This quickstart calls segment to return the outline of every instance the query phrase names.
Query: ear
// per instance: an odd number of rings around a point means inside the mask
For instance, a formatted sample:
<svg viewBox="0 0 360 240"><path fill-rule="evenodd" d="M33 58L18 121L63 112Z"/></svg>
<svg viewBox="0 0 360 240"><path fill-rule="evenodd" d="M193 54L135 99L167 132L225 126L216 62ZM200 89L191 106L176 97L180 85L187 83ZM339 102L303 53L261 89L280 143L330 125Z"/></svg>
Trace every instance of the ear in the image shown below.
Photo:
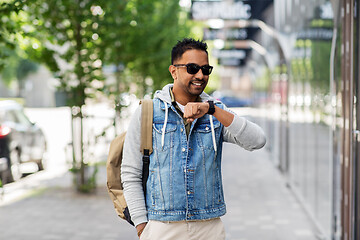
<svg viewBox="0 0 360 240"><path fill-rule="evenodd" d="M172 77L174 80L177 79L176 67L174 65L170 65L169 68L169 72L171 73Z"/></svg>

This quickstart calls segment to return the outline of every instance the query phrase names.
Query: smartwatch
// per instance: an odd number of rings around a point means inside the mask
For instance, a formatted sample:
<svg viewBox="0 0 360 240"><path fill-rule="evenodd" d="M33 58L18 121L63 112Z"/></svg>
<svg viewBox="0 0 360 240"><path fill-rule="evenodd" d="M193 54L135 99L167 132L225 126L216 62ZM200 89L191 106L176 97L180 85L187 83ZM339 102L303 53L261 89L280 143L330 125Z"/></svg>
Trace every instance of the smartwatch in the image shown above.
<svg viewBox="0 0 360 240"><path fill-rule="evenodd" d="M215 108L214 101L210 100L208 101L207 101L209 105L209 108L207 114L213 115L215 112Z"/></svg>

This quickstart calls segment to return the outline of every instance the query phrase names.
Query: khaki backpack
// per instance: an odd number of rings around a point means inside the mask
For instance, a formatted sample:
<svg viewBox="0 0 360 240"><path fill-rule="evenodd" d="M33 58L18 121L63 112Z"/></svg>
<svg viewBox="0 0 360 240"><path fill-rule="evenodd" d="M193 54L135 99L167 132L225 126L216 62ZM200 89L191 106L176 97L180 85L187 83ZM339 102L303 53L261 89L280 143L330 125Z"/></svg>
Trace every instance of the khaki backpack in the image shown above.
<svg viewBox="0 0 360 240"><path fill-rule="evenodd" d="M134 224L131 220L130 214L124 196L123 192L123 188L121 180L121 166L123 154L123 149L126 133L126 131L113 140L110 145L109 153L106 165L107 177L107 186L108 192L114 204L115 210L119 217L127 221L131 224L134 225ZM146 182L148 177L149 171L150 155L153 151L152 146L152 133L153 111L153 104L152 100L141 100L140 103L142 107L141 122L141 145L139 150L143 153L143 163L142 178L144 194L146 193Z"/></svg>

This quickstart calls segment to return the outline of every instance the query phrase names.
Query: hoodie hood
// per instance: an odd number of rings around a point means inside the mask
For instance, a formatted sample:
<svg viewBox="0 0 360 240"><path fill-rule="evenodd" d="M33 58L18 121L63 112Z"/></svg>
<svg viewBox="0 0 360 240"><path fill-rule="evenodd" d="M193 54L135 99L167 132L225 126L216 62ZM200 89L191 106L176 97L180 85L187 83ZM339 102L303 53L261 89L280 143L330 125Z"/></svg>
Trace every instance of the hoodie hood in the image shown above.
<svg viewBox="0 0 360 240"><path fill-rule="evenodd" d="M157 90L154 95L154 98L157 98L163 101L164 102L171 104L171 97L169 91L169 89L173 87L173 84L166 84L161 90ZM200 95L202 102L207 102L205 101L211 100L215 102L216 103L220 102L219 101L210 96L204 92L203 91Z"/></svg>

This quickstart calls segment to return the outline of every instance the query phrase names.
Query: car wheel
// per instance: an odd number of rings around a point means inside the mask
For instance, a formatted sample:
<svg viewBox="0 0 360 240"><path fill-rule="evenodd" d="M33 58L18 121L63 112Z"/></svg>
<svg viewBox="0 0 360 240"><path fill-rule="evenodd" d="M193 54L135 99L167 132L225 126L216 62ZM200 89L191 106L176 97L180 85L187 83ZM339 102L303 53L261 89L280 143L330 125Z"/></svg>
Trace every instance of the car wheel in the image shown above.
<svg viewBox="0 0 360 240"><path fill-rule="evenodd" d="M38 166L38 170L40 171L44 170L47 166L47 146L45 143L44 152L41 159L36 162Z"/></svg>
<svg viewBox="0 0 360 240"><path fill-rule="evenodd" d="M44 170L44 167L43 162L41 159L38 163L37 161L38 169L40 171Z"/></svg>
<svg viewBox="0 0 360 240"><path fill-rule="evenodd" d="M41 171L45 169L46 167L46 159L43 155L43 158L41 160L37 161L38 170Z"/></svg>
<svg viewBox="0 0 360 240"><path fill-rule="evenodd" d="M19 180L22 176L22 174L20 166L20 156L18 151L14 149L10 153L10 181L15 181Z"/></svg>

